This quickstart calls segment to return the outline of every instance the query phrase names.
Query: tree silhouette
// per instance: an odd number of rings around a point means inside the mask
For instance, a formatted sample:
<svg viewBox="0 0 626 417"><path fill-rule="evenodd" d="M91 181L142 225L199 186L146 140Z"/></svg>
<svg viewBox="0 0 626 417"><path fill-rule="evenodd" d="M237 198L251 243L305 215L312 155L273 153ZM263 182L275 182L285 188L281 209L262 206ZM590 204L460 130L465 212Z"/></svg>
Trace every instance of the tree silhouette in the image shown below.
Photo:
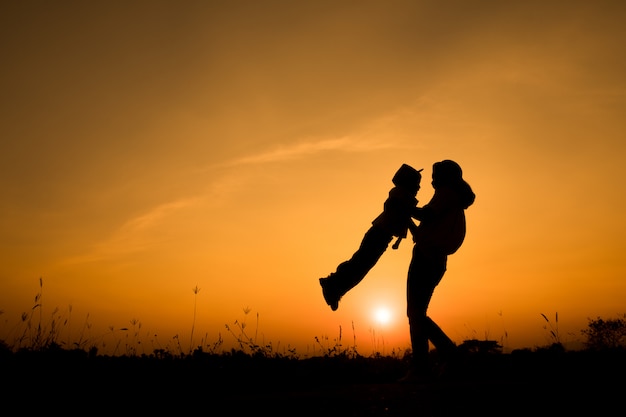
<svg viewBox="0 0 626 417"><path fill-rule="evenodd" d="M596 319L589 319L588 328L581 331L586 337L585 345L589 350L608 350L615 349L626 346L626 321L622 318L604 320L599 317Z"/></svg>

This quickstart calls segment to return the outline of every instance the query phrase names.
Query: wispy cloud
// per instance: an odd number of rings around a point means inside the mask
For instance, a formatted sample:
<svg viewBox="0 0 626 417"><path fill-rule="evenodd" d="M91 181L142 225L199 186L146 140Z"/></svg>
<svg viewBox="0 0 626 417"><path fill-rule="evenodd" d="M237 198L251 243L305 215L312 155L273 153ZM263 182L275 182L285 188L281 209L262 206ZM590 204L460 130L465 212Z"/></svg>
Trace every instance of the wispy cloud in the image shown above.
<svg viewBox="0 0 626 417"><path fill-rule="evenodd" d="M190 199L183 199L176 201L159 205L142 215L130 220L123 225L120 230L123 233L131 234L148 228L156 223L163 218L172 213L193 204L197 199L194 198Z"/></svg>
<svg viewBox="0 0 626 417"><path fill-rule="evenodd" d="M159 241L150 232L163 223L165 219L172 216L181 210L191 206L198 202L199 198L188 198L166 203L156 206L142 214L127 221L112 233L110 237L102 241L94 243L87 253L81 254L64 260L61 264L68 265L104 261L120 258L129 254L133 254L147 249Z"/></svg>
<svg viewBox="0 0 626 417"><path fill-rule="evenodd" d="M347 136L345 137L296 143L288 146L281 146L253 155L246 156L233 160L226 164L231 166L238 165L269 163L295 159L313 155L323 152L333 151L350 152L369 152L392 147L391 143L371 140L360 140Z"/></svg>

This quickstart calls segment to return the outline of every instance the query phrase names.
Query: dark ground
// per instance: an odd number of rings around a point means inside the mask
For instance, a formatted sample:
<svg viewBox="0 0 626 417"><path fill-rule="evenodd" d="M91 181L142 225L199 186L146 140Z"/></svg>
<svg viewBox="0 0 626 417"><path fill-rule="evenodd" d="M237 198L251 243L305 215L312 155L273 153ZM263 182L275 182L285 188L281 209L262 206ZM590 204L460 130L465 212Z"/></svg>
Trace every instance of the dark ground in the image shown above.
<svg viewBox="0 0 626 417"><path fill-rule="evenodd" d="M4 411L15 410L14 414L107 415L176 415L241 416L250 415L295 416L533 416L623 415L626 390L626 355L623 351L606 353L578 352L522 352L507 354L470 354L438 380L423 384L403 384L396 382L406 371L406 362L396 358L357 358L335 357L303 359L254 357L247 355L200 355L184 358L126 357L89 357L83 352L27 352L5 355L0 360L3 384L0 394Z"/></svg>

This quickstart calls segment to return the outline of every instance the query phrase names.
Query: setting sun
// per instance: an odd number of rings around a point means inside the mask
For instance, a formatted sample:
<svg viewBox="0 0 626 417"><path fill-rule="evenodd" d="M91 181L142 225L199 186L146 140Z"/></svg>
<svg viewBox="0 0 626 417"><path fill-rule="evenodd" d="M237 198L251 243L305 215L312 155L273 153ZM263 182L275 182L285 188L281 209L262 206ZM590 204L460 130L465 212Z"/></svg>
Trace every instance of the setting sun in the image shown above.
<svg viewBox="0 0 626 417"><path fill-rule="evenodd" d="M380 307L374 310L374 318L377 323L384 325L386 325L390 323L392 319L392 315L391 312L388 308L384 307Z"/></svg>

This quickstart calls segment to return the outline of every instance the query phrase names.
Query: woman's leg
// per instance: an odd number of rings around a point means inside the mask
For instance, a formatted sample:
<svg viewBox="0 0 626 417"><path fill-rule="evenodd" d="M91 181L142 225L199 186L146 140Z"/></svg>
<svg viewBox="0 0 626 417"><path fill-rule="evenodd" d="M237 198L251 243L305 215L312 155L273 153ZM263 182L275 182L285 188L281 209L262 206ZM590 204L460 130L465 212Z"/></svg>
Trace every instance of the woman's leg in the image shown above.
<svg viewBox="0 0 626 417"><path fill-rule="evenodd" d="M442 357L450 357L455 355L457 346L430 317L426 317L426 328L425 330L428 336L428 338L435 347Z"/></svg>
<svg viewBox="0 0 626 417"><path fill-rule="evenodd" d="M415 372L426 373L430 370L429 355L429 334L432 330L431 321L427 316L427 310L435 288L443 277L446 269L446 255L425 252L415 245L409 269L407 283L407 311L412 349L412 366Z"/></svg>

